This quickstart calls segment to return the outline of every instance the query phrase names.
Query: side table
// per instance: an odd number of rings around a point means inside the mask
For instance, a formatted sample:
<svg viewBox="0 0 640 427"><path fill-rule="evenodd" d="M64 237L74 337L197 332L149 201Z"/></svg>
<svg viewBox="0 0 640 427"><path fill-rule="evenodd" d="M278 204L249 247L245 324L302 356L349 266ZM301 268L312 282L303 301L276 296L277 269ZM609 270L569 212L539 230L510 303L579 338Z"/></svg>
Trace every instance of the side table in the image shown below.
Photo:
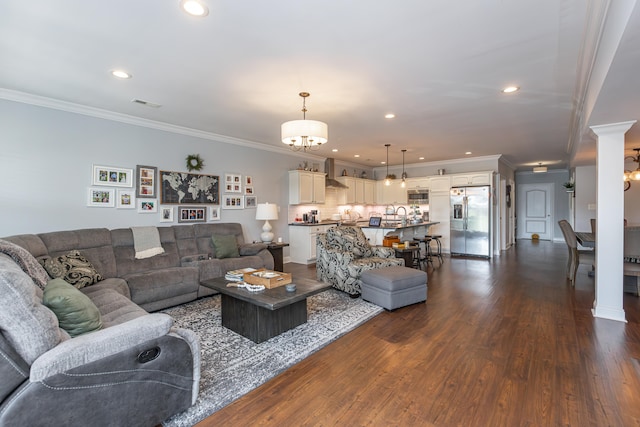
<svg viewBox="0 0 640 427"><path fill-rule="evenodd" d="M411 245L407 248L394 248L395 252L396 258L403 258L405 261L405 267L421 269L420 266L420 249L419 245L411 246Z"/></svg>
<svg viewBox="0 0 640 427"><path fill-rule="evenodd" d="M272 242L267 245L267 248L272 255L274 259L274 270L277 271L283 272L283 248L289 246L289 243L280 243Z"/></svg>

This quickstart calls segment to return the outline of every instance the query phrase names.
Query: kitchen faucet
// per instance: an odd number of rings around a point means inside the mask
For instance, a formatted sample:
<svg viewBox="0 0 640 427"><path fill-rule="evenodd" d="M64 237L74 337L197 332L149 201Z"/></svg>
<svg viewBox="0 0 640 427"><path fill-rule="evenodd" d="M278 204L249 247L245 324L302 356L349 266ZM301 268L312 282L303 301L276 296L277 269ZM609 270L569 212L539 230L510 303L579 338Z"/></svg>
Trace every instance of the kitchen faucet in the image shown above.
<svg viewBox="0 0 640 427"><path fill-rule="evenodd" d="M407 220L407 211L405 207L403 206L399 206L396 211L396 215L398 215L399 210L402 209L404 210L404 215L402 219L402 225L405 226L406 226Z"/></svg>

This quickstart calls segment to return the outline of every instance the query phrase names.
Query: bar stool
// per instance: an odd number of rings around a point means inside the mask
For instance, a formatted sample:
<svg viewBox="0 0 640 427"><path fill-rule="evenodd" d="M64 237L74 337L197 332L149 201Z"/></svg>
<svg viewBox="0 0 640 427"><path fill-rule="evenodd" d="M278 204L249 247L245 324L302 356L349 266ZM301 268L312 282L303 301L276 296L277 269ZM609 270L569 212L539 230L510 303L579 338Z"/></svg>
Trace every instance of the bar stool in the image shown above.
<svg viewBox="0 0 640 427"><path fill-rule="evenodd" d="M425 236L424 238L418 238L414 237L413 240L418 243L418 247L420 247L420 243L423 243L425 247L425 251L424 256L420 255L420 262L424 264L426 271L428 263L430 263L433 269L434 267L432 256L430 243L432 239Z"/></svg>
<svg viewBox="0 0 640 427"><path fill-rule="evenodd" d="M425 238L429 238L434 241L436 242L437 247L437 251L434 255L439 259L440 266L443 262L442 250L442 246L441 241L442 235L426 235Z"/></svg>

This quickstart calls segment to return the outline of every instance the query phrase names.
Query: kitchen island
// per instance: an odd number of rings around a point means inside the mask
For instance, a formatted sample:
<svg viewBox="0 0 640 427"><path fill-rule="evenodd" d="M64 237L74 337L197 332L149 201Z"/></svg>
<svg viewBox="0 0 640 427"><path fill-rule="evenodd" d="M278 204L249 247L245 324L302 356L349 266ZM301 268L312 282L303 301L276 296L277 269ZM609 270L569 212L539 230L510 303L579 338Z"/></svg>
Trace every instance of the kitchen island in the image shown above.
<svg viewBox="0 0 640 427"><path fill-rule="evenodd" d="M410 241L415 237L423 238L428 233L429 227L440 222L425 222L414 224L409 223L406 225L402 225L400 221L396 223L384 223L379 227L368 226L368 223L358 224L369 241L373 245L382 245L384 237L389 235L398 236L401 242Z"/></svg>

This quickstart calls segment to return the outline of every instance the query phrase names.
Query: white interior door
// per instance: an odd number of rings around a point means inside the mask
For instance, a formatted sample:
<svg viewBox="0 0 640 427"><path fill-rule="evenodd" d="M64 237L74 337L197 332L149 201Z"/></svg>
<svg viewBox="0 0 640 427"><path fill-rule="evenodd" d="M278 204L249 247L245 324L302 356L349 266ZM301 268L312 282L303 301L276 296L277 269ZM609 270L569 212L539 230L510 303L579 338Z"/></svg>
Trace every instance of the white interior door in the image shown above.
<svg viewBox="0 0 640 427"><path fill-rule="evenodd" d="M532 234L538 234L541 240L553 240L553 208L552 204L553 198L553 184L549 183L541 183L537 184L524 184L518 185L517 210L518 214L517 239L531 239Z"/></svg>

